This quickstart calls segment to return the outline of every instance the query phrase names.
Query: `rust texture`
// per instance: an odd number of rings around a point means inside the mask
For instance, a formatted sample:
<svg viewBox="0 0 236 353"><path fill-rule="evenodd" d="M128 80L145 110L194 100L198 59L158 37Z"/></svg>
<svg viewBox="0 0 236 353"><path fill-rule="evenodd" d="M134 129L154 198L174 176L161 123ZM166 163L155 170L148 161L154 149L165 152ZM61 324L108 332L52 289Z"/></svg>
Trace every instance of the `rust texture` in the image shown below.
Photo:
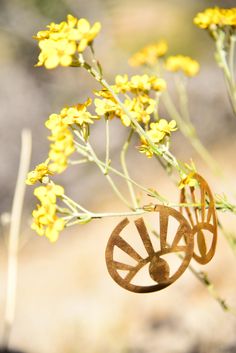
<svg viewBox="0 0 236 353"><path fill-rule="evenodd" d="M199 174L194 174L192 178L197 181L198 186L194 187L190 186L186 186L181 190L180 199L180 203L191 203L200 205L201 206L183 207L180 208L181 213L185 215L188 218L192 228L194 239L194 241L196 237L196 244L198 252L194 251L193 257L198 263L202 264L206 264L211 260L215 253L217 238L217 219L214 200L212 193L208 184ZM207 249L206 238L211 236L212 241L209 249Z"/></svg>
<svg viewBox="0 0 236 353"><path fill-rule="evenodd" d="M174 209L169 207L158 205L153 208L159 218L160 230L159 228L160 242L160 250L155 250L149 235L145 224L143 218L135 219L135 226L143 244L147 255L143 257L124 239L123 231L130 221L126 218L119 223L113 231L107 245L106 252L106 262L109 273L116 283L127 290L138 293L144 293L158 291L170 285L174 282L181 276L188 266L193 254L193 232L188 222L182 214ZM147 264L149 264L150 285L146 286L133 284L132 282L137 273ZM161 256L173 253L180 253L184 253L181 263L174 273L170 275L170 270L169 265L166 260ZM117 247L130 256L137 263L134 265L124 263L114 258L114 248ZM178 222L178 227L170 245L168 241L168 225L171 216ZM119 271L119 269L126 274L122 277ZM185 240L184 245L181 245L181 238Z"/></svg>

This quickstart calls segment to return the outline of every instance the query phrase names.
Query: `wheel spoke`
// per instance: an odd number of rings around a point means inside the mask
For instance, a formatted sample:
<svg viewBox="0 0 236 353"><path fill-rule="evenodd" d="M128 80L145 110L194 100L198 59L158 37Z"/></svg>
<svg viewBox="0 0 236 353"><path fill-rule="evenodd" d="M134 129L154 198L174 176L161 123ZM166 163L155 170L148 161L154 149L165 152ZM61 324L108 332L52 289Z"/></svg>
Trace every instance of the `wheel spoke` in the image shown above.
<svg viewBox="0 0 236 353"><path fill-rule="evenodd" d="M117 270L121 270L130 271L134 269L134 267L130 265L126 264L116 261L114 261L114 264Z"/></svg>
<svg viewBox="0 0 236 353"><path fill-rule="evenodd" d="M192 200L193 203L196 204L196 199L194 189L194 187L190 187ZM198 211L197 207L193 207L194 209L195 216L196 220L196 223L199 223Z"/></svg>
<svg viewBox="0 0 236 353"><path fill-rule="evenodd" d="M185 234L183 234L183 227L184 227L181 223L178 228L177 232L174 238L173 242L171 246L171 248L175 249L178 245L178 244L181 239Z"/></svg>
<svg viewBox="0 0 236 353"><path fill-rule="evenodd" d="M140 219L135 220L135 224L139 234L141 238L145 248L149 256L155 255L154 254L155 252L149 235L147 229L143 220L143 218L138 218Z"/></svg>
<svg viewBox="0 0 236 353"><path fill-rule="evenodd" d="M164 208L160 213L160 241L161 251L165 249L167 246L167 240L168 222L168 216L169 216L166 212Z"/></svg>
<svg viewBox="0 0 236 353"><path fill-rule="evenodd" d="M139 262L140 260L141 262L142 258L126 241L121 237L119 235L116 239L116 246L120 248L121 250L125 252L134 259Z"/></svg>

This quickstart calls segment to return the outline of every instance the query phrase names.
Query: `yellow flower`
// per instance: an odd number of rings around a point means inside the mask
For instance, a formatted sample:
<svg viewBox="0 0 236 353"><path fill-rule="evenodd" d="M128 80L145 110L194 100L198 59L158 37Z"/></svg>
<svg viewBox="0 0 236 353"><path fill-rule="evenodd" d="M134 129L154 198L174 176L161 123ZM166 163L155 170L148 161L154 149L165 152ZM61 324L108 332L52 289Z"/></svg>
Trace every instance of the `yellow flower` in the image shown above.
<svg viewBox="0 0 236 353"><path fill-rule="evenodd" d="M84 104L78 104L71 107L64 108L60 113L61 118L63 123L67 125L77 124L81 126L88 124L92 124L94 123L93 119L99 119L99 117L98 116L94 116L89 112L87 110L87 106L91 105L92 100L88 99Z"/></svg>
<svg viewBox="0 0 236 353"><path fill-rule="evenodd" d="M145 92L152 90L157 91L162 91L166 89L166 84L165 80L162 79L157 77L158 76L150 76L146 74L142 75L136 75L131 77L130 82L130 87L131 91L136 92L137 90Z"/></svg>
<svg viewBox="0 0 236 353"><path fill-rule="evenodd" d="M71 42L66 39L54 40L50 39L40 40L39 45L41 52L38 58L39 60L36 66L40 66L44 65L47 69L51 69L55 68L59 65L64 66L70 66L73 60L73 57L76 51L76 44L73 42Z"/></svg>
<svg viewBox="0 0 236 353"><path fill-rule="evenodd" d="M85 135L86 131L87 126L94 123L94 119L98 119L99 117L93 115L87 111L87 107L92 103L91 99L88 99L85 103L63 108L59 114L51 114L48 119L45 123L45 126L52 132L48 139L53 142L50 146L49 156L50 162L50 170L55 173L60 173L64 171L67 167L68 163L68 158L75 150L73 135L69 128L69 126L75 124L79 125Z"/></svg>
<svg viewBox="0 0 236 353"><path fill-rule="evenodd" d="M150 76L146 74L142 75L134 75L129 79L127 75L117 75L115 79L115 83L112 87L115 93L122 93L126 95L123 103L126 109L122 109L109 91L104 89L100 91L96 91L95 94L101 98L93 100L96 107L95 111L100 116L104 115L111 119L115 117L120 118L124 126L130 126L132 118L140 122L146 124L150 121L151 115L155 110L157 102L150 97L151 91L160 91L160 92L166 88L166 84L164 80L155 76Z"/></svg>
<svg viewBox="0 0 236 353"><path fill-rule="evenodd" d="M149 77L147 74L143 74L145 75L136 75L131 77L130 84L132 90L136 90L149 91L151 89L151 85Z"/></svg>
<svg viewBox="0 0 236 353"><path fill-rule="evenodd" d="M150 65L151 66L155 65L159 57L161 57L165 55L168 49L167 42L163 40L155 44L151 44L147 46L146 46L139 51L132 55L130 59L129 60L129 64L132 66Z"/></svg>
<svg viewBox="0 0 236 353"><path fill-rule="evenodd" d="M67 160L70 155L75 151L75 148L73 140L73 136L71 132L66 125L61 125L63 126L59 126L53 130L51 136L49 136L49 140L53 142L50 146L49 157L51 162L50 163L50 170L51 170L55 173L61 173L66 169L68 164Z"/></svg>
<svg viewBox="0 0 236 353"><path fill-rule="evenodd" d="M99 116L106 115L110 118L113 118L116 114L119 115L120 113L120 108L119 106L114 100L105 98L103 99L99 99L97 97L94 101L95 107L96 107L95 110L96 112Z"/></svg>
<svg viewBox="0 0 236 353"><path fill-rule="evenodd" d="M177 56L172 56L168 57L165 63L165 66L166 70L174 72L181 71L183 71L185 75L189 76L191 77L196 75L199 71L199 63L188 56L176 55Z"/></svg>
<svg viewBox="0 0 236 353"><path fill-rule="evenodd" d="M51 184L46 185L48 186L41 186L35 189L34 194L41 202L41 205L37 205L37 209L32 212L33 220L31 227L34 230L41 236L45 235L51 242L55 242L58 238L59 232L64 229L65 224L65 220L57 216L56 211L56 206L57 196L62 196L64 193L64 189L59 185Z"/></svg>
<svg viewBox="0 0 236 353"><path fill-rule="evenodd" d="M202 12L198 13L194 19L194 23L199 27L203 29L206 29L217 26L222 27L227 26L231 26L235 27L236 25L236 8L220 8L217 7L213 8L208 8L206 9Z"/></svg>
<svg viewBox="0 0 236 353"><path fill-rule="evenodd" d="M175 120L173 120L168 123L168 121L164 119L160 119L158 122L150 124L150 128L147 132L147 134L154 143L158 143L163 140L164 137L171 134L172 131L176 131L177 129Z"/></svg>
<svg viewBox="0 0 236 353"><path fill-rule="evenodd" d="M70 66L76 57L76 53L83 52L88 45L90 45L99 32L101 27L100 23L97 22L91 27L89 23L86 19L78 19L71 15L67 15L67 20L58 24L52 23L48 25L48 29L43 31L39 31L34 38L39 41L39 47L41 51L38 58L38 62L36 66L44 66L48 69L56 68L58 65L65 66Z"/></svg>
<svg viewBox="0 0 236 353"><path fill-rule="evenodd" d="M159 78L156 76L151 76L149 79L151 85L151 89L155 91L163 91L165 90L167 85L166 86L166 81L164 79L160 78Z"/></svg>
<svg viewBox="0 0 236 353"><path fill-rule="evenodd" d="M50 130L54 130L58 128L59 126L62 127L63 125L61 116L58 114L52 113L54 114L51 114L46 122L45 121L45 126Z"/></svg>
<svg viewBox="0 0 236 353"><path fill-rule="evenodd" d="M115 78L115 85L113 87L116 93L125 93L129 91L130 91L130 84L127 73L126 75L117 75Z"/></svg>
<svg viewBox="0 0 236 353"><path fill-rule="evenodd" d="M179 189L181 189L188 185L188 186L193 187L197 185L197 180L194 178L195 172L191 172L191 173L187 175L182 178L178 185Z"/></svg>
<svg viewBox="0 0 236 353"><path fill-rule="evenodd" d="M62 196L64 193L64 189L62 186L54 184L48 184L45 186L40 186L34 189L34 195L41 201L42 205L53 204L57 203L56 202L57 196Z"/></svg>
<svg viewBox="0 0 236 353"><path fill-rule="evenodd" d="M171 132L176 131L177 129L175 120L171 120L168 124L168 121L164 119L160 119L158 122L150 124L150 129L146 131L146 133L150 140L155 144L163 143L163 141L166 136L170 136ZM139 149L141 153L145 153L148 158L152 157L153 153L152 149L150 147L148 141L144 138L146 137L142 137L141 140L142 144L139 148Z"/></svg>
<svg viewBox="0 0 236 353"><path fill-rule="evenodd" d="M49 161L49 159L48 158L45 162L40 164L35 167L35 169L27 174L26 184L28 185L32 185L34 184L38 181L42 181L43 177L47 175L51 175L53 174L48 165Z"/></svg>
<svg viewBox="0 0 236 353"><path fill-rule="evenodd" d="M83 19L78 20L78 22L77 27L81 37L78 46L78 50L79 52L83 52L88 45L91 44L94 39L100 31L101 27L101 26L100 22L97 22L91 27L90 23L85 19L81 18Z"/></svg>

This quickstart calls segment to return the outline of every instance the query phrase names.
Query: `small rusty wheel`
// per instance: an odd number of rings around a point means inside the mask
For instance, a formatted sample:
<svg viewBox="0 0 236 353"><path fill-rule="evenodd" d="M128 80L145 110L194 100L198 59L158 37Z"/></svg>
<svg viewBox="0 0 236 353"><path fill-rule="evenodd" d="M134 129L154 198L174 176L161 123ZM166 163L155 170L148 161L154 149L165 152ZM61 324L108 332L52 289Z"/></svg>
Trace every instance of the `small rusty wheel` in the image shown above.
<svg viewBox="0 0 236 353"><path fill-rule="evenodd" d="M142 217L135 221L135 225L140 236L148 256L142 257L120 234L130 221L126 218L119 223L113 231L108 242L105 255L107 267L110 274L114 281L122 287L130 291L138 293L144 293L158 291L170 285L180 277L186 269L193 255L193 237L191 228L187 221L181 213L169 207L163 206L155 206L154 211L158 214L160 222L160 250L155 251L149 235ZM152 280L157 283L147 286L136 285L131 283L133 279L142 267L149 263L149 274ZM184 255L180 265L173 275L170 276L169 264L160 256L183 251ZM116 246L136 261L136 265L133 266L119 261L118 259L114 259L114 250ZM177 231L171 244L168 245L167 233L169 220L171 216L179 223ZM117 270L127 271L126 277L122 277ZM181 238L185 238L185 245L179 245Z"/></svg>
<svg viewBox="0 0 236 353"><path fill-rule="evenodd" d="M181 213L186 215L190 222L193 232L195 238L196 235L197 241L197 245L199 252L200 256L194 250L193 257L198 263L202 264L206 264L211 260L215 253L216 246L217 240L217 219L214 200L212 193L209 186L205 180L198 174L194 174L192 178L196 180L198 184L198 187L189 186L189 193L187 190L187 186L181 190L180 199L180 203L191 203L198 204L201 206L191 207L181 207L180 209ZM209 250L207 249L206 240L206 230L212 234L212 241ZM200 192L200 197L197 199L196 193L197 187Z"/></svg>

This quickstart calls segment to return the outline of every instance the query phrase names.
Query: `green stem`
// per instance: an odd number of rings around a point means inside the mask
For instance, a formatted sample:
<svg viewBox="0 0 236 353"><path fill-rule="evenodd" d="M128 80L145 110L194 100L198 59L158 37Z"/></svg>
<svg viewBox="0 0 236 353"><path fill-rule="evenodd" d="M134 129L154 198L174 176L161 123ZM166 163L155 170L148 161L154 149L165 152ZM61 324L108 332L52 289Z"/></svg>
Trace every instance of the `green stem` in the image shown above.
<svg viewBox="0 0 236 353"><path fill-rule="evenodd" d="M74 130L74 132L79 138L82 142L86 144L87 150L91 155L93 160L95 163L99 168L109 183L117 197L129 208L132 209L132 207L125 197L123 196L116 186L114 182L111 177L107 174L106 167L106 163L104 168L103 166L102 166L99 159L96 154L89 142L84 140L81 134L76 130Z"/></svg>
<svg viewBox="0 0 236 353"><path fill-rule="evenodd" d="M92 219L96 219L112 217L122 217L139 216L149 212L142 209L132 212L118 212L100 213L88 213L87 215ZM79 219L76 220L72 222L68 222L66 226L68 227L73 225L76 224L80 223L80 218L81 217L85 216L84 215L84 213L75 213L69 218L79 218ZM66 220L66 217L65 218Z"/></svg>
<svg viewBox="0 0 236 353"><path fill-rule="evenodd" d="M222 173L218 165L201 142L198 137L196 131L194 127L191 123L190 120L187 124L184 120L176 108L168 92L163 92L162 99L166 109L171 118L175 120L177 123L180 130L183 134L190 142L196 151L200 156L210 167L214 172L214 173L218 174Z"/></svg>
<svg viewBox="0 0 236 353"><path fill-rule="evenodd" d="M128 187L130 193L131 199L133 203L134 208L137 209L138 207L137 199L135 193L133 186L133 184L128 180L129 178L129 174L126 163L126 155L132 138L134 131L131 127L128 137L123 146L120 155L121 164L123 171L124 175L125 175Z"/></svg>
<svg viewBox="0 0 236 353"><path fill-rule="evenodd" d="M125 175L116 169L112 167L109 164L108 170L128 181L139 188L141 190L145 192L146 194L151 196L155 198L161 202L162 203L167 204L168 202L168 200L155 191L155 193L150 189L148 189L144 187L140 184L135 181L129 177ZM103 167L105 167L105 163L98 159L97 158L97 162ZM93 162L93 158L90 158L89 161L92 162Z"/></svg>
<svg viewBox="0 0 236 353"><path fill-rule="evenodd" d="M177 76L175 82L175 86L178 93L180 106L181 116L186 123L190 128L195 130L190 119L189 110L188 100L188 96L186 86L187 80L186 82L186 77L183 77L183 74L181 77Z"/></svg>
<svg viewBox="0 0 236 353"><path fill-rule="evenodd" d="M226 58L227 54L224 47L224 41L225 35L223 31L221 31L213 30L212 33L215 40L216 46L216 58L218 65L223 71L227 87L227 89L231 104L234 113L236 116L236 88L234 84L234 79L233 79L231 71L228 65L227 60ZM231 53L232 58L233 57L233 53ZM229 59L232 60L234 59Z"/></svg>
<svg viewBox="0 0 236 353"><path fill-rule="evenodd" d="M155 193L150 190L152 189L148 189L144 187L143 186L121 172L114 168L109 165L107 169L107 173L108 172L110 171L128 181L139 188L139 189L143 191L147 194L153 197L154 197L162 203L167 204L168 202L168 200L155 191ZM87 150L87 157L86 161L89 162L94 162L94 160L93 156L89 155ZM104 169L106 166L106 164L97 157L97 158L96 162L99 163ZM74 131L76 135L79 132L75 131ZM76 161L72 161L75 162L72 164L77 164ZM78 165L79 163L81 161L78 161Z"/></svg>
<svg viewBox="0 0 236 353"><path fill-rule="evenodd" d="M88 162L88 158L83 158L85 159L77 160L68 160L68 163L72 165L76 165L83 164Z"/></svg>
<svg viewBox="0 0 236 353"><path fill-rule="evenodd" d="M231 75L232 81L233 86L235 87L235 80L234 63L235 49L236 35L232 35L230 36L230 40L229 57L229 67Z"/></svg>
<svg viewBox="0 0 236 353"><path fill-rule="evenodd" d="M63 202L74 212L75 210L76 212L78 208L79 209L82 211L86 213L90 213L91 212L76 202L74 201L64 194L63 193L62 198Z"/></svg>

